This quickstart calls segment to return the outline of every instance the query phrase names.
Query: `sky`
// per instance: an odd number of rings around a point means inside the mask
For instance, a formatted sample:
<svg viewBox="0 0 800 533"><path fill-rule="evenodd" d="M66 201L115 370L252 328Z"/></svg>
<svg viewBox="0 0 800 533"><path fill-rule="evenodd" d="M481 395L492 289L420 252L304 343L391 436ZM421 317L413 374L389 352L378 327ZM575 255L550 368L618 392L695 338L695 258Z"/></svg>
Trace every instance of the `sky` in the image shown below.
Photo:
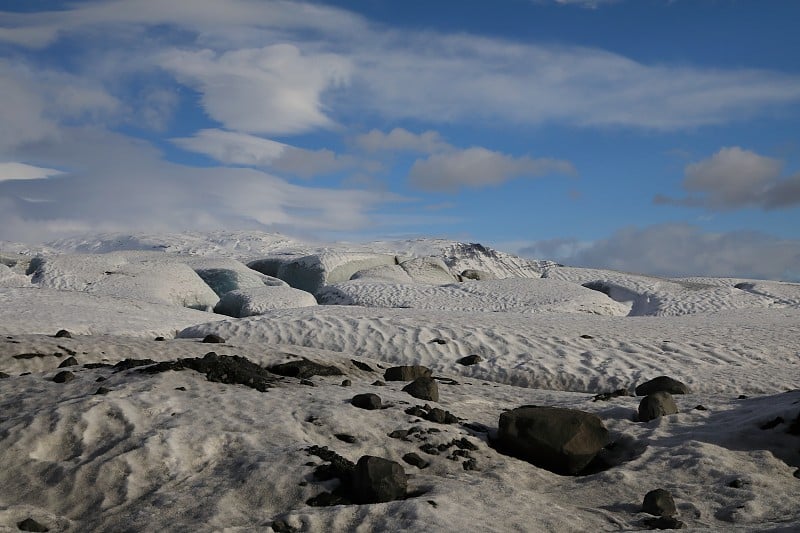
<svg viewBox="0 0 800 533"><path fill-rule="evenodd" d="M357 241L428 236L478 242L509 252L571 264L671 276L705 275L800 280L800 31L800 3L795 0L415 0L339 0L310 2L261 0L0 0L0 240L34 243L83 233L208 231L217 229L274 231L304 238Z"/></svg>

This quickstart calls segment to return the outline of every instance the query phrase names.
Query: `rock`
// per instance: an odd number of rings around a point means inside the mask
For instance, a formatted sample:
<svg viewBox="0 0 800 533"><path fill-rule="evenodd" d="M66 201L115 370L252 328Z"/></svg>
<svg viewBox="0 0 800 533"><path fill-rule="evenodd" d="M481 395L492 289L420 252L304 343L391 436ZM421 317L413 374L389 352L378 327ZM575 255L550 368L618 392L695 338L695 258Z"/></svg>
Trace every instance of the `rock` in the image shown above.
<svg viewBox="0 0 800 533"><path fill-rule="evenodd" d="M358 460L353 476L353 498L356 503L378 503L396 500L405 496L407 487L407 479L403 467L397 462L374 456L363 456Z"/></svg>
<svg viewBox="0 0 800 533"><path fill-rule="evenodd" d="M108 394L111 390L105 387L100 386L94 394L97 395L104 395Z"/></svg>
<svg viewBox="0 0 800 533"><path fill-rule="evenodd" d="M370 384L373 386L386 386L386 385L383 381L379 380L377 380Z"/></svg>
<svg viewBox="0 0 800 533"><path fill-rule="evenodd" d="M351 359L352 364L357 368L360 370L370 372L374 372L374 369L369 365L365 363L358 361L354 359Z"/></svg>
<svg viewBox="0 0 800 533"><path fill-rule="evenodd" d="M728 487L740 489L741 488L748 484L746 481L740 478L737 478L728 483Z"/></svg>
<svg viewBox="0 0 800 533"><path fill-rule="evenodd" d="M595 338L591 335L586 334L582 334L581 336L580 334L580 338L590 340Z"/></svg>
<svg viewBox="0 0 800 533"><path fill-rule="evenodd" d="M10 378L10 375L4 372L0 372L0 379L3 379Z"/></svg>
<svg viewBox="0 0 800 533"><path fill-rule="evenodd" d="M225 343L225 338L224 340L221 336L214 334L208 334L203 338L202 342L205 343Z"/></svg>
<svg viewBox="0 0 800 533"><path fill-rule="evenodd" d="M647 518L642 522L651 529L657 529L661 530L668 529L682 529L686 527L683 522L673 517L662 517L655 518Z"/></svg>
<svg viewBox="0 0 800 533"><path fill-rule="evenodd" d="M62 361L58 366L58 368L63 368L71 366L75 366L78 365L78 360L74 357L68 357L68 358Z"/></svg>
<svg viewBox="0 0 800 533"><path fill-rule="evenodd" d="M439 401L438 383L430 377L419 377L404 387L403 387L402 391L406 392L415 398L437 402Z"/></svg>
<svg viewBox="0 0 800 533"><path fill-rule="evenodd" d="M403 460L407 463L420 469L423 469L429 466L429 463L422 458L418 454L411 452L407 453L403 456Z"/></svg>
<svg viewBox="0 0 800 533"><path fill-rule="evenodd" d="M462 463L462 468L466 471L472 471L477 470L477 459L471 457Z"/></svg>
<svg viewBox="0 0 800 533"><path fill-rule="evenodd" d="M671 394L667 392L661 391L650 394L641 400L638 410L639 422L646 422L664 416L674 414L678 412L675 402Z"/></svg>
<svg viewBox="0 0 800 533"><path fill-rule="evenodd" d="M338 440L348 443L352 443L351 444L356 442L356 437L348 434L339 433L334 435Z"/></svg>
<svg viewBox="0 0 800 533"><path fill-rule="evenodd" d="M474 280L479 281L496 279L495 275L489 272L472 269L466 269L461 272L460 276L464 279Z"/></svg>
<svg viewBox="0 0 800 533"><path fill-rule="evenodd" d="M275 379L271 373L257 364L244 357L233 355L235 356L218 355L214 352L209 352L202 358L185 358L174 361L162 362L141 368L138 372L153 374L168 371L179 371L190 369L205 374L208 381L230 384L241 384L259 391L264 392L274 384Z"/></svg>
<svg viewBox="0 0 800 533"><path fill-rule="evenodd" d="M500 448L526 460L537 466L559 474L574 475L586 467L608 442L608 432L597 415L573 409L553 407L524 406L501 414L499 421L498 442Z"/></svg>
<svg viewBox="0 0 800 533"><path fill-rule="evenodd" d="M345 387L350 387L352 384L351 380L347 379L346 379L341 382L340 386Z"/></svg>
<svg viewBox="0 0 800 533"><path fill-rule="evenodd" d="M672 495L664 489L659 488L651 491L646 494L643 501L642 511L657 516L674 516L678 512Z"/></svg>
<svg viewBox="0 0 800 533"><path fill-rule="evenodd" d="M431 340L430 339L429 344L434 344L443 345L447 344L447 341L444 339L439 338L435 338Z"/></svg>
<svg viewBox="0 0 800 533"><path fill-rule="evenodd" d="M465 366L469 366L477 364L484 360L478 355L472 354L474 355L469 355L461 358L457 360L457 364L458 363Z"/></svg>
<svg viewBox="0 0 800 533"><path fill-rule="evenodd" d="M614 391L598 394L593 397L593 402L600 401L607 401L613 398L617 397L630 396L629 390L625 389L618 389Z"/></svg>
<svg viewBox="0 0 800 533"><path fill-rule="evenodd" d="M55 334L55 338L73 338L71 334L68 330L62 329Z"/></svg>
<svg viewBox="0 0 800 533"><path fill-rule="evenodd" d="M693 408L696 410L705 411L708 409L706 407L700 404L699 404Z"/></svg>
<svg viewBox="0 0 800 533"><path fill-rule="evenodd" d="M300 382L301 385L316 387L316 385L313 381L306 379L301 379Z"/></svg>
<svg viewBox="0 0 800 533"><path fill-rule="evenodd" d="M793 477L800 479L800 469L794 470Z"/></svg>
<svg viewBox="0 0 800 533"><path fill-rule="evenodd" d="M427 413L424 418L429 421L436 423L443 424L449 424L458 422L458 418L453 415L449 412L445 410L438 408L432 408Z"/></svg>
<svg viewBox="0 0 800 533"><path fill-rule="evenodd" d="M432 376L432 372L428 367L417 365L411 366L399 366L387 368L384 374L384 379L387 381L411 381L421 377L428 377Z"/></svg>
<svg viewBox="0 0 800 533"><path fill-rule="evenodd" d="M659 376L636 387L635 392L636 396L646 396L656 392L667 392L671 394L690 394L690 389L685 384L672 378L665 376Z"/></svg>
<svg viewBox="0 0 800 533"><path fill-rule="evenodd" d="M344 374L338 367L331 365L324 365L305 359L278 364L267 368L269 372L283 376L305 379L315 376L339 376Z"/></svg>
<svg viewBox="0 0 800 533"><path fill-rule="evenodd" d="M371 393L366 393L364 394L358 394L351 399L351 405L362 409L371 410L381 409L382 405L382 400L378 395Z"/></svg>
<svg viewBox="0 0 800 533"><path fill-rule="evenodd" d="M276 520L272 522L270 526L275 533L295 533L297 530L289 525L285 520L281 519L282 520Z"/></svg>
<svg viewBox="0 0 800 533"><path fill-rule="evenodd" d="M75 377L73 373L69 371L61 371L56 374L52 379L53 382L58 383L66 383L71 381L75 379Z"/></svg>
<svg viewBox="0 0 800 533"><path fill-rule="evenodd" d="M388 435L390 438L403 439L407 438L410 433L410 430L400 429L390 432Z"/></svg>
<svg viewBox="0 0 800 533"><path fill-rule="evenodd" d="M48 532L49 528L31 518L27 518L17 523L18 529L22 531L33 532Z"/></svg>
<svg viewBox="0 0 800 533"><path fill-rule="evenodd" d="M162 336L158 336L156 337L155 337L154 341L161 342L165 341L165 338Z"/></svg>

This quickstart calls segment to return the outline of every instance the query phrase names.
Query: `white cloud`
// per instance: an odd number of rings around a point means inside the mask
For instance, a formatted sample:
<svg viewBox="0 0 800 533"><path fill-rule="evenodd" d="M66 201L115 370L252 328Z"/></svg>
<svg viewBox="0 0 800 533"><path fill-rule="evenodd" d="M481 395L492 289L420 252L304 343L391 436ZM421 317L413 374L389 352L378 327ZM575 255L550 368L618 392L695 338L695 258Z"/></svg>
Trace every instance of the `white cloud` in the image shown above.
<svg viewBox="0 0 800 533"><path fill-rule="evenodd" d="M699 275L706 276L788 280L800 281L800 241L795 239L784 239L758 232L736 231L721 233L704 232L700 228L686 224L662 224L641 228L627 228L617 231L609 238L590 243L562 239L557 242L547 241L532 244L520 250L521 255L555 260L571 265L675 277ZM543 250L567 252L562 255L539 256Z"/></svg>
<svg viewBox="0 0 800 533"><path fill-rule="evenodd" d="M703 207L715 210L734 209L752 207L767 209L784 208L800 204L800 173L785 177L782 176L783 162L739 147L724 147L709 158L685 166L685 176L682 185L690 195L684 198L675 199L662 195L656 196L655 203Z"/></svg>
<svg viewBox="0 0 800 533"><path fill-rule="evenodd" d="M403 128L394 128L388 134L376 129L355 138L356 145L367 152L392 151L403 151L425 153L432 153L453 148L441 138L438 132L429 130L419 134L413 133Z"/></svg>
<svg viewBox="0 0 800 533"><path fill-rule="evenodd" d="M0 162L0 182L10 180L22 180L43 179L52 176L62 174L61 171L53 169L40 167L18 162Z"/></svg>
<svg viewBox="0 0 800 533"><path fill-rule="evenodd" d="M194 51L170 50L160 57L161 66L173 73L184 83L198 89L202 94L203 105L208 115L230 129L254 133L277 134L297 134L321 127L329 127L333 124L324 112L320 97L325 90L347 83L352 69L348 60L336 54L303 54L296 46L289 44L276 44L257 49L243 49L218 54L210 50Z"/></svg>
<svg viewBox="0 0 800 533"><path fill-rule="evenodd" d="M518 177L533 177L551 173L574 174L576 169L568 161L549 159L535 159L527 156L515 157L480 147L473 147L462 150L458 150L432 155L426 159L418 160L413 164L409 174L410 183L420 189L434 191L451 191L463 187L480 187L499 184Z"/></svg>

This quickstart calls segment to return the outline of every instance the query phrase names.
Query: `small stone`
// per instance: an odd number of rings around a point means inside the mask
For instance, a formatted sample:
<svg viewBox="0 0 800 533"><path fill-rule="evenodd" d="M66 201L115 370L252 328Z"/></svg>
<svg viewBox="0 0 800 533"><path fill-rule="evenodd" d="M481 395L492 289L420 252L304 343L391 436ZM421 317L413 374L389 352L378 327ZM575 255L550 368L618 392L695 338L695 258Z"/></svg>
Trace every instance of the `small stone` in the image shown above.
<svg viewBox="0 0 800 533"><path fill-rule="evenodd" d="M61 329L55 334L55 338L72 338L72 337L71 333L67 330L65 329Z"/></svg>
<svg viewBox="0 0 800 533"><path fill-rule="evenodd" d="M737 399L741 400L748 399L748 396L742 394L737 397Z"/></svg>
<svg viewBox="0 0 800 533"><path fill-rule="evenodd" d="M419 377L404 387L403 387L402 391L407 393L416 398L426 400L437 402L439 401L439 395L437 382L433 379L429 377Z"/></svg>
<svg viewBox="0 0 800 533"><path fill-rule="evenodd" d="M376 380L370 385L375 386L381 386L381 387L386 385L383 381L379 380Z"/></svg>
<svg viewBox="0 0 800 533"><path fill-rule="evenodd" d="M338 440L351 444L356 442L356 437L348 434L339 433L334 435Z"/></svg>
<svg viewBox="0 0 800 533"><path fill-rule="evenodd" d="M591 335L586 334L582 334L580 337L580 338L585 339L592 339L595 338Z"/></svg>
<svg viewBox="0 0 800 533"><path fill-rule="evenodd" d="M447 341L443 339L439 338L435 338L431 340L430 339L429 343L433 343L441 345L443 345L447 343Z"/></svg>
<svg viewBox="0 0 800 533"><path fill-rule="evenodd" d="M474 355L469 355L461 358L457 360L457 364L458 363L465 366L469 366L477 364L484 360L477 354L472 354Z"/></svg>
<svg viewBox="0 0 800 533"><path fill-rule="evenodd" d="M382 400L378 395L371 393L367 393L365 394L359 394L353 397L350 403L355 407L368 410L374 410L382 408Z"/></svg>
<svg viewBox="0 0 800 533"><path fill-rule="evenodd" d="M281 519L282 520L276 520L272 522L271 527L274 532L279 533L293 533L297 530L289 525L286 521Z"/></svg>
<svg viewBox="0 0 800 533"><path fill-rule="evenodd" d="M739 478L732 480L728 485L729 487L739 489L744 487L747 483L746 481Z"/></svg>
<svg viewBox="0 0 800 533"><path fill-rule="evenodd" d="M404 439L409 436L410 430L399 429L391 432L387 435L391 438L402 439Z"/></svg>
<svg viewBox="0 0 800 533"><path fill-rule="evenodd" d="M643 501L642 511L657 516L674 516L678 512L672 495L666 490L660 488L651 491L646 494Z"/></svg>
<svg viewBox="0 0 800 533"><path fill-rule="evenodd" d="M73 373L69 371L61 371L55 375L52 379L53 382L60 383L66 383L71 381L75 379L75 377Z"/></svg>
<svg viewBox="0 0 800 533"><path fill-rule="evenodd" d="M31 518L27 518L17 523L18 529L22 531L33 532L38 532L43 533L49 531L49 528Z"/></svg>
<svg viewBox="0 0 800 533"><path fill-rule="evenodd" d="M300 382L301 385L316 387L316 385L313 381L306 379L301 379Z"/></svg>
<svg viewBox="0 0 800 533"><path fill-rule="evenodd" d="M696 410L704 411L707 411L707 408L704 406L700 404L696 406L693 408Z"/></svg>
<svg viewBox="0 0 800 533"><path fill-rule="evenodd" d="M102 386L97 389L97 391L93 394L98 395L105 395L107 394L112 390Z"/></svg>
<svg viewBox="0 0 800 533"><path fill-rule="evenodd" d="M340 386L345 387L350 387L352 384L351 380L347 379L346 379L341 382Z"/></svg>
<svg viewBox="0 0 800 533"><path fill-rule="evenodd" d="M178 386L180 387L176 387L175 390L181 391L185 391L187 390L186 387L182 386Z"/></svg>
<svg viewBox="0 0 800 533"><path fill-rule="evenodd" d="M63 368L71 366L75 366L78 365L78 360L74 357L68 357L68 358L62 361L58 366L58 368Z"/></svg>
<svg viewBox="0 0 800 533"><path fill-rule="evenodd" d="M673 517L669 517L661 516L663 517L651 518L647 518L643 521L645 525L651 529L657 529L661 530L668 529L682 529L686 527L683 522Z"/></svg>
<svg viewBox="0 0 800 533"><path fill-rule="evenodd" d="M358 361L354 359L351 359L352 364L357 368L360 370L370 372L374 372L374 371L371 366L365 363Z"/></svg>
<svg viewBox="0 0 800 533"><path fill-rule="evenodd" d="M439 455L440 453L437 446L434 445L430 443L427 443L422 445L419 449L423 452L430 455Z"/></svg>
<svg viewBox="0 0 800 533"><path fill-rule="evenodd" d="M611 392L601 393L594 396L593 399L594 402L599 401L608 401L613 398L620 397L629 396L630 394L627 389L618 389Z"/></svg>
<svg viewBox="0 0 800 533"><path fill-rule="evenodd" d="M224 340L221 336L214 334L208 334L203 338L202 342L205 343L225 343L225 338Z"/></svg>
<svg viewBox="0 0 800 533"><path fill-rule="evenodd" d="M154 341L161 342L165 341L165 338L162 336L157 336L159 337L155 337Z"/></svg>
<svg viewBox="0 0 800 533"><path fill-rule="evenodd" d="M429 466L429 463L423 459L417 454L413 452L409 452L411 453L407 453L403 456L403 460L407 463L420 469L423 469Z"/></svg>

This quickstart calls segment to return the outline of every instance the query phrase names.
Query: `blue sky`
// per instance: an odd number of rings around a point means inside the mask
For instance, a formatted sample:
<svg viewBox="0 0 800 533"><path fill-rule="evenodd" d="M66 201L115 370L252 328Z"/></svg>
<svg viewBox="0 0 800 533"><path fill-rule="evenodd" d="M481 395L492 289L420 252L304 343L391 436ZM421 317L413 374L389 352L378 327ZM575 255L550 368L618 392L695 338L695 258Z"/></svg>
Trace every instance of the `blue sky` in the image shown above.
<svg viewBox="0 0 800 533"><path fill-rule="evenodd" d="M532 257L666 275L716 275L800 280L800 31L800 3L792 0L644 0L354 1L186 0L0 1L0 239L30 242L89 232L257 229L330 239L364 240L378 238L432 236L479 242Z"/></svg>

